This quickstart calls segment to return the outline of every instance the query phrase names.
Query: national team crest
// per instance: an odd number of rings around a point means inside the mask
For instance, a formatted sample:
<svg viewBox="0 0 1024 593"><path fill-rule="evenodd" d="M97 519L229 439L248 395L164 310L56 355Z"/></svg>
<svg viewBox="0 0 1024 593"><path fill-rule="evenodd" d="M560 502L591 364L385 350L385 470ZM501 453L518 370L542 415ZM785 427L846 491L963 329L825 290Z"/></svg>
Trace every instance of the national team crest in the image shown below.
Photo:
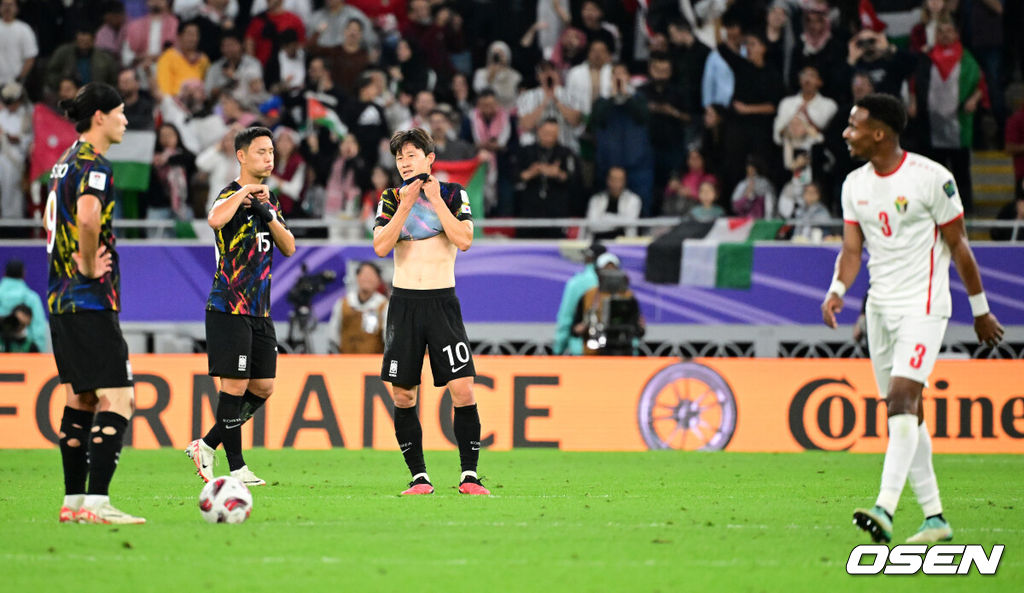
<svg viewBox="0 0 1024 593"><path fill-rule="evenodd" d="M944 192L946 193L947 197L952 198L956 193L956 188L953 180L951 179L944 183L942 187Z"/></svg>
<svg viewBox="0 0 1024 593"><path fill-rule="evenodd" d="M906 212L908 205L908 199L904 196L898 196L894 203L898 213L903 214Z"/></svg>

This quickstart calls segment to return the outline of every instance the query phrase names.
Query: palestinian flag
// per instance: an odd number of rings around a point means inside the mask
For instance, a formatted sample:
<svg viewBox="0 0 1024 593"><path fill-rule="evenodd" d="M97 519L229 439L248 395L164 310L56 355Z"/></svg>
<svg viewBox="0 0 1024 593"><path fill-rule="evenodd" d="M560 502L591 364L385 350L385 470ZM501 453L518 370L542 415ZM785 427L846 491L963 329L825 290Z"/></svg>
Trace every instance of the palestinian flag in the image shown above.
<svg viewBox="0 0 1024 593"><path fill-rule="evenodd" d="M975 114L967 112L963 107L966 100L980 87L982 91L981 106L990 108L990 100L988 92L987 82L978 62L970 52L964 49L960 62L960 70L958 94L959 105L958 118L960 125L961 146L968 147L973 146Z"/></svg>
<svg viewBox="0 0 1024 593"><path fill-rule="evenodd" d="M465 188L470 198L470 206L472 210L472 216L476 222L484 219L484 207L483 198L484 188L487 172L487 164L482 162L477 158L458 161L435 161L432 167L432 173L442 182L458 183ZM482 236L482 225L477 224L474 228L474 237Z"/></svg>
<svg viewBox="0 0 1024 593"><path fill-rule="evenodd" d="M347 127L340 119L336 112L326 106L320 101L311 97L307 97L307 120L317 125L327 128L333 136L339 139L344 138L348 133Z"/></svg>
<svg viewBox="0 0 1024 593"><path fill-rule="evenodd" d="M77 140L78 136L72 123L41 102L34 106L33 119L34 140L30 158L30 178L35 182L47 183L51 170L66 149Z"/></svg>
<svg viewBox="0 0 1024 593"><path fill-rule="evenodd" d="M123 191L143 191L148 189L150 180L150 168L154 157L156 134L153 130L127 130L121 143L112 145L104 156L112 162L117 189Z"/></svg>
<svg viewBox="0 0 1024 593"><path fill-rule="evenodd" d="M683 241L680 275L680 283L686 285L713 288L750 289L751 284L751 273L753 262L753 241L774 239L783 221L779 220L756 220L749 218L718 218L706 236L700 239L687 239Z"/></svg>

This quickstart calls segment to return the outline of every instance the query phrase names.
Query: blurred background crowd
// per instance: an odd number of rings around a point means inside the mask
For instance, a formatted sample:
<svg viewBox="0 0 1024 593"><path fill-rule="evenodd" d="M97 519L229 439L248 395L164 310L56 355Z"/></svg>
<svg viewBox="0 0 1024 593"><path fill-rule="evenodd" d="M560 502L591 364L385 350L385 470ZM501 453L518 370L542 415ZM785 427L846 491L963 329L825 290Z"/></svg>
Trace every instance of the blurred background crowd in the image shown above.
<svg viewBox="0 0 1024 593"><path fill-rule="evenodd" d="M124 97L130 132L116 156L122 218L169 220L183 225L151 232L189 236L192 219L203 219L213 197L238 174L231 139L240 127L258 124L274 129L278 159L270 185L278 193L286 218L352 221L347 238L365 237L381 190L397 182L386 142L394 130L416 126L428 130L436 140L438 161L466 164L481 172L479 216L491 218L589 218L581 238L605 239L644 232L622 223L644 217L667 216L704 222L726 215L796 219L795 235L812 237L815 223L837 216L839 186L853 167L841 136L852 102L873 90L902 96L912 117L903 144L946 165L956 176L969 215L996 216L976 206L971 156L979 150L1005 150L1013 160L1014 184L997 216L1023 219L1020 182L1024 176L1024 96L1021 81L1024 11L1019 2L994 0L488 0L0 0L0 215L6 219L38 218L45 199L40 181L75 133L54 106L90 80L112 83ZM566 227L502 229L506 236L564 238Z"/></svg>

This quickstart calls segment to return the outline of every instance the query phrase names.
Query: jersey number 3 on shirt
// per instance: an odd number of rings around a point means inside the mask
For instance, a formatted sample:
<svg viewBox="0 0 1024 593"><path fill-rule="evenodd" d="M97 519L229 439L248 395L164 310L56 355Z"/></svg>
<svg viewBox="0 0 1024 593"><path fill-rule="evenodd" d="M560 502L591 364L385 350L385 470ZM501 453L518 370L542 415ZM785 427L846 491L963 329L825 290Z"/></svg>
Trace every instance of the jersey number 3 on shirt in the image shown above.
<svg viewBox="0 0 1024 593"><path fill-rule="evenodd" d="M886 237L892 236L892 230L889 222L889 218L888 213L883 211L879 213L879 219L881 223L881 230L882 234Z"/></svg>

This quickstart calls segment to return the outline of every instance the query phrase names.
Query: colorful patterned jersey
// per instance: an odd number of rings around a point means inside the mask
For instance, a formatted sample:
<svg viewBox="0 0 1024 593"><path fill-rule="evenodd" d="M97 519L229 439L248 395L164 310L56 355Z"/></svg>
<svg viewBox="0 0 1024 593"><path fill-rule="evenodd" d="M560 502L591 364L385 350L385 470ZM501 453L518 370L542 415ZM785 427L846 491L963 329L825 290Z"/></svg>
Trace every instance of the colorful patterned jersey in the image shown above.
<svg viewBox="0 0 1024 593"><path fill-rule="evenodd" d="M241 204L232 218L221 228L215 231L218 260L217 267L207 304L206 310L268 318L270 312L271 268L274 244L269 225ZM243 187L236 180L220 192L218 201L228 198ZM271 192L270 205L277 213L278 220L288 228L280 213L280 207L277 197Z"/></svg>
<svg viewBox="0 0 1024 593"><path fill-rule="evenodd" d="M399 240L420 240L429 238L444 232L443 227L437 214L422 189L420 195L413 207L399 235ZM440 195L452 214L460 221L472 220L472 216L468 194L462 186L456 183L440 182ZM388 188L382 194L378 205L375 226L384 226L391 220L397 209L399 188Z"/></svg>
<svg viewBox="0 0 1024 593"><path fill-rule="evenodd" d="M97 153L90 143L78 140L66 151L51 171L50 189L44 214L47 232L48 272L48 309L51 314L64 314L90 310L120 310L120 285L119 262L112 226L112 219L115 202L111 162ZM99 246L105 246L112 259L112 270L99 279L90 279L81 274L72 256L79 251L79 237L77 215L78 198L89 193L99 200L101 208Z"/></svg>

